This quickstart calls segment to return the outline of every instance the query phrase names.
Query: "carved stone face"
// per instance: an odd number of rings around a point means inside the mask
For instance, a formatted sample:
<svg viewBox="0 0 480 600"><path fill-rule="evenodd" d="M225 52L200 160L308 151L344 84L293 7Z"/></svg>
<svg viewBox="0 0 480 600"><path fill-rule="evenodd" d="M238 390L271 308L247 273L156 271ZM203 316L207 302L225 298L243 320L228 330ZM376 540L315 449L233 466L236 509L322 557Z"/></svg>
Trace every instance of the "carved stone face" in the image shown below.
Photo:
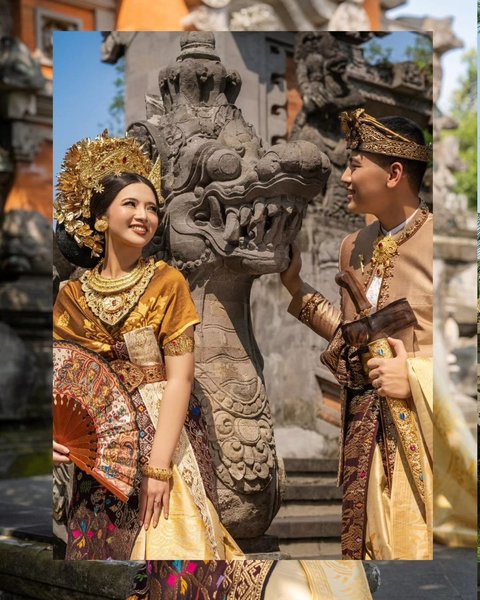
<svg viewBox="0 0 480 600"><path fill-rule="evenodd" d="M164 111L155 125L134 124L130 133L149 147L152 157L161 156L163 176L163 192L166 202L162 225L165 250L173 265L189 274L213 263L250 276L282 271L288 266L288 246L297 235L309 201L324 189L330 170L329 159L313 144L304 140L275 146L265 153L262 142L234 104L242 84L239 74L224 67L215 51L213 33L195 32L181 37L181 52L174 66L163 68L158 76Z"/></svg>
<svg viewBox="0 0 480 600"><path fill-rule="evenodd" d="M320 190L329 173L328 159L312 144L303 141L275 146L260 158L250 156L247 149L242 157L238 149L229 147L225 144L207 142L198 146L191 159L188 188L179 194L177 186L167 204L165 218L169 250L177 268L191 270L213 262L224 264L233 270L252 275L283 271L288 264L288 248L300 229L309 199Z"/></svg>

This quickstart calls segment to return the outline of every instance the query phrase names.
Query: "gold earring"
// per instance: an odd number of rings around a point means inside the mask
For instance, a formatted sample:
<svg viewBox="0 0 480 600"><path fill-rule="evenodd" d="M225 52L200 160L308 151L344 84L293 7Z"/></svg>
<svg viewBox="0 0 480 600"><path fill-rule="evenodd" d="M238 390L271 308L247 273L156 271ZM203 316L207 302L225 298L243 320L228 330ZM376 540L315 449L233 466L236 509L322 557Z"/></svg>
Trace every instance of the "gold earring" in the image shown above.
<svg viewBox="0 0 480 600"><path fill-rule="evenodd" d="M101 232L105 232L108 228L108 221L104 219L97 219L95 222L94 227L96 231Z"/></svg>

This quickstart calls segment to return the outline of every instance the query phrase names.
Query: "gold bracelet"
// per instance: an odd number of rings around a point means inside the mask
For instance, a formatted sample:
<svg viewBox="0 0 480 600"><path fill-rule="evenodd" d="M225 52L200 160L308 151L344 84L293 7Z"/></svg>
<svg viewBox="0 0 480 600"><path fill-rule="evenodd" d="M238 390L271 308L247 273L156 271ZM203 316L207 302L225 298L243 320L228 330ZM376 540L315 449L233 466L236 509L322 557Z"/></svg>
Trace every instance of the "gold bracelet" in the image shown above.
<svg viewBox="0 0 480 600"><path fill-rule="evenodd" d="M173 470L170 468L159 468L153 467L149 465L142 466L142 472L143 476L161 481L167 481L171 479L173 475Z"/></svg>

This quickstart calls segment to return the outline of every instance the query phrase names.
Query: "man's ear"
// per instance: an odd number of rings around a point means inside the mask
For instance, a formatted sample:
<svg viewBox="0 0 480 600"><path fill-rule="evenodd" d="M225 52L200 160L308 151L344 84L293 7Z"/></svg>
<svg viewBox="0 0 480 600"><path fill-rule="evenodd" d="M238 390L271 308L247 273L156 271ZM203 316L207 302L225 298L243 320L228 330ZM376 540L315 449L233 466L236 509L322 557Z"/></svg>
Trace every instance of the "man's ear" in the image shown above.
<svg viewBox="0 0 480 600"><path fill-rule="evenodd" d="M391 188L395 188L399 184L405 173L404 165L400 162L397 161L390 164L389 171L389 176L387 182L387 187Z"/></svg>

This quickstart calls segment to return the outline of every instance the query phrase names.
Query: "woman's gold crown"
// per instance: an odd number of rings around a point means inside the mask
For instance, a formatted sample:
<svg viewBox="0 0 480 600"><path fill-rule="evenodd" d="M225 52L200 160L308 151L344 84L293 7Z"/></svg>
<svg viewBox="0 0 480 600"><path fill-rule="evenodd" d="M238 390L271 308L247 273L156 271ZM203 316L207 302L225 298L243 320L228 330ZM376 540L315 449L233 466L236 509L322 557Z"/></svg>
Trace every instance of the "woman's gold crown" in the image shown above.
<svg viewBox="0 0 480 600"><path fill-rule="evenodd" d="M93 140L87 138L73 145L66 153L57 182L57 193L54 208L54 216L57 222L63 225L67 233L72 236L80 247L86 246L91 249L92 256L99 257L103 250L103 235L91 229L87 221L91 217L90 204L93 192L103 192L102 179L108 175L119 175L123 173L136 173L150 180L156 189L159 200L161 199L160 159L153 163L134 139L127 137L109 137L106 129L102 134Z"/></svg>

